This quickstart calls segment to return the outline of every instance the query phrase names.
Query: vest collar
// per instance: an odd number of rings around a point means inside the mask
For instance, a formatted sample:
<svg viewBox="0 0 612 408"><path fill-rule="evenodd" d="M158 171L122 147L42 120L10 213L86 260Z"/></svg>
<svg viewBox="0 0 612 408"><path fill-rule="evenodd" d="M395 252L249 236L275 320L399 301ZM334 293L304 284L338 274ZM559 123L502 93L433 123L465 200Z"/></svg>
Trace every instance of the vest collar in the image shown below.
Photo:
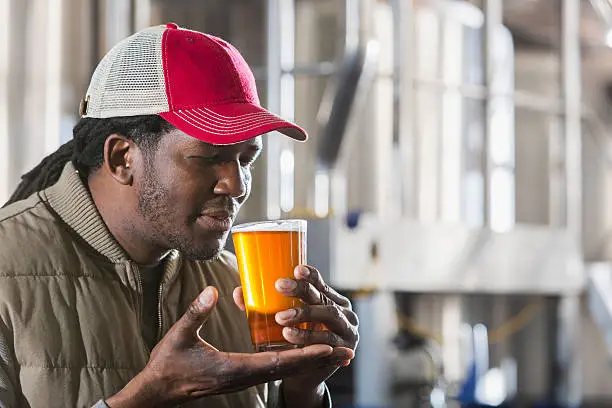
<svg viewBox="0 0 612 408"><path fill-rule="evenodd" d="M114 263L129 261L129 256L109 231L100 214L89 192L72 163L68 161L57 183L40 193L60 218L91 246Z"/></svg>

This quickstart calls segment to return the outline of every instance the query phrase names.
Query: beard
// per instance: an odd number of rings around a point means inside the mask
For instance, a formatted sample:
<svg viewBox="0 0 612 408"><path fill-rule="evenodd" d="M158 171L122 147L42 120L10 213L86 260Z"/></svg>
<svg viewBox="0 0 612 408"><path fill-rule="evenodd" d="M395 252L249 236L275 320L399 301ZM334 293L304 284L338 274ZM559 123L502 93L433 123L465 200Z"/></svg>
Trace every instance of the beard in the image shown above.
<svg viewBox="0 0 612 408"><path fill-rule="evenodd" d="M227 239L228 232L221 237L199 237L192 233L193 229L190 225L194 224L197 216L181 219L171 207L172 200L169 191L160 182L152 165L147 165L146 175L138 197L138 209L145 222L146 234L150 242L165 249L173 249L177 250L190 260L201 261L214 259L219 257Z"/></svg>

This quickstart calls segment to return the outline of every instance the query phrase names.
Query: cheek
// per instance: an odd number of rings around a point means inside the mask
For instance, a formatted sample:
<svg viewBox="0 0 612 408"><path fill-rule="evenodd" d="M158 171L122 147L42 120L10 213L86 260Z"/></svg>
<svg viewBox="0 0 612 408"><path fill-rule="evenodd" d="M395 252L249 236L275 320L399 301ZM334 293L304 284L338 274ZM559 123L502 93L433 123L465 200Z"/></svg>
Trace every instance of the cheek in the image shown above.
<svg viewBox="0 0 612 408"><path fill-rule="evenodd" d="M213 169L202 169L196 166L187 166L176 166L175 170L168 174L166 178L166 184L173 197L177 199L184 200L185 204L190 203L198 202L200 203L210 195L214 186L212 180L216 179ZM180 203L171 203L175 205Z"/></svg>

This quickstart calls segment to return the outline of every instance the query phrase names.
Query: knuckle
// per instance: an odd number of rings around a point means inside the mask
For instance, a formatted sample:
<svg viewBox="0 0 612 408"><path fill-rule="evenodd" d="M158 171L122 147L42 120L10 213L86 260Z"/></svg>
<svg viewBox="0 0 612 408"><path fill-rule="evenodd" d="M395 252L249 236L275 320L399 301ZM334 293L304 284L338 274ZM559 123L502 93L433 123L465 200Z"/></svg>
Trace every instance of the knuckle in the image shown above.
<svg viewBox="0 0 612 408"><path fill-rule="evenodd" d="M338 340L338 336L334 333L330 331L325 331L326 343L333 346L338 346L339 344Z"/></svg>
<svg viewBox="0 0 612 408"><path fill-rule="evenodd" d="M310 303L318 305L322 304L323 295L322 295L320 291L310 284L307 298L308 299Z"/></svg>
<svg viewBox="0 0 612 408"><path fill-rule="evenodd" d="M353 325L358 326L359 324L359 318L357 314L353 311L351 310L347 310L347 317L351 322Z"/></svg>
<svg viewBox="0 0 612 408"><path fill-rule="evenodd" d="M307 322L311 320L312 316L312 308L307 305L296 309L297 312L296 319Z"/></svg>
<svg viewBox="0 0 612 408"><path fill-rule="evenodd" d="M215 388L220 389L225 389L232 385L233 381L233 377L230 373L225 370L220 370L214 378Z"/></svg>
<svg viewBox="0 0 612 408"><path fill-rule="evenodd" d="M321 305L328 306L333 306L333 302L327 297L323 291L317 291L319 295L319 302Z"/></svg>
<svg viewBox="0 0 612 408"><path fill-rule="evenodd" d="M357 343L360 337L359 332L356 327L351 327L351 331L353 336L354 341Z"/></svg>
<svg viewBox="0 0 612 408"><path fill-rule="evenodd" d="M343 296L341 296L341 298L344 304L344 307L352 311L353 309L351 301L347 298Z"/></svg>
<svg viewBox="0 0 612 408"><path fill-rule="evenodd" d="M280 371L281 367L281 359L279 351L275 352L273 359L273 367L270 372L270 374L274 374Z"/></svg>
<svg viewBox="0 0 612 408"><path fill-rule="evenodd" d="M332 291L331 287L325 282L321 280L320 279L321 289L322 291L327 294L327 293L331 293Z"/></svg>
<svg viewBox="0 0 612 408"><path fill-rule="evenodd" d="M358 345L360 338L359 334L357 330L353 329L352 332L352 347L354 348Z"/></svg>
<svg viewBox="0 0 612 408"><path fill-rule="evenodd" d="M305 344L313 344L316 342L315 333L314 331L308 330L306 331L302 331L301 334L303 338L303 340Z"/></svg>
<svg viewBox="0 0 612 408"><path fill-rule="evenodd" d="M308 282L300 280L296 280L297 284L297 286L295 290L297 295L300 296L304 296L308 294L309 292L309 287L310 287Z"/></svg>
<svg viewBox="0 0 612 408"><path fill-rule="evenodd" d="M323 287L327 287L326 283L324 281L320 272L315 268L313 268L312 271L313 280L318 283Z"/></svg>
<svg viewBox="0 0 612 408"><path fill-rule="evenodd" d="M309 265L305 266L309 269L310 273L310 278L316 281L319 280L320 280L320 274L317 268Z"/></svg>
<svg viewBox="0 0 612 408"><path fill-rule="evenodd" d="M328 310L333 320L338 321L343 321L345 316L344 315L338 307L334 305L329 305L331 306L327 306L327 310Z"/></svg>
<svg viewBox="0 0 612 408"><path fill-rule="evenodd" d="M215 388L219 389L223 389L231 385L234 379L232 367L231 360L230 356L226 353L221 353L216 359L215 370L216 372L213 378L215 384Z"/></svg>
<svg viewBox="0 0 612 408"><path fill-rule="evenodd" d="M188 307L186 314L185 312L186 317L190 320L197 320L199 316L200 312L200 310L196 302L192 302Z"/></svg>

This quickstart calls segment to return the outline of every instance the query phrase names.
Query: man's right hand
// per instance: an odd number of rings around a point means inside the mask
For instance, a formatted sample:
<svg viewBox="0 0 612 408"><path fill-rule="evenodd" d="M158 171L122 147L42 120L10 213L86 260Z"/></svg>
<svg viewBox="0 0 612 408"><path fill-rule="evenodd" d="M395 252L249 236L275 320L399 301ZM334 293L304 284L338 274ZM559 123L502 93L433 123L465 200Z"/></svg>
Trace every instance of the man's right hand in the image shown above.
<svg viewBox="0 0 612 408"><path fill-rule="evenodd" d="M189 307L186 313L172 327L163 339L152 351L150 360L144 370L135 377L117 394L105 401L110 408L160 407L173 406L202 396L235 392L259 384L284 378L316 368L340 366L354 356L352 350L340 347L334 349L326 345L314 345L302 348L279 352L269 352L250 354L230 353L219 351L199 337L198 332L216 305L218 294L214 287L207 287Z"/></svg>

